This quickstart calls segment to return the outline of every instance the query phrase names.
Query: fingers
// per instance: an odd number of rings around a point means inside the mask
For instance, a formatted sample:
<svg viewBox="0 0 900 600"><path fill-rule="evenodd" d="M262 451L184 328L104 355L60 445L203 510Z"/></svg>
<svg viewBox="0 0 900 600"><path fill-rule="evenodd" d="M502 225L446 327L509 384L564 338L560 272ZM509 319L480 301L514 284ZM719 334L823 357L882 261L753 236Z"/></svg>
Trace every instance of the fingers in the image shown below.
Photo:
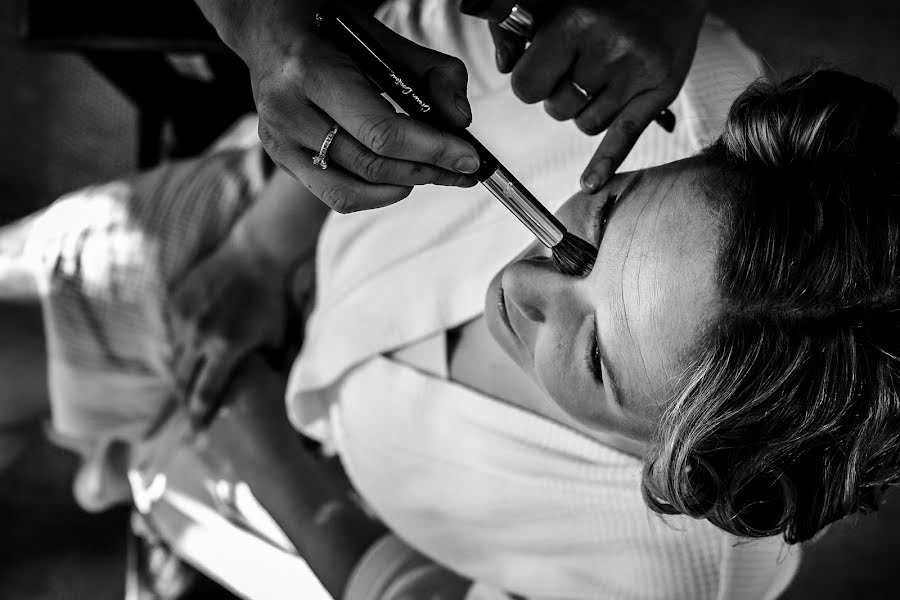
<svg viewBox="0 0 900 600"><path fill-rule="evenodd" d="M178 344L174 351L173 360L173 374L176 388L181 396L181 400L185 403L187 402L188 394L202 367L205 359L202 354L197 353L194 348L192 342L183 341Z"/></svg>
<svg viewBox="0 0 900 600"><path fill-rule="evenodd" d="M432 104L447 123L448 128L466 128L471 122L471 109L467 97L467 88L468 74L464 63L459 59L417 44L398 34L371 17L367 17L363 24L368 32L386 49L390 59L420 80L425 83ZM447 142L461 141L450 136ZM459 148L468 147L464 142Z"/></svg>
<svg viewBox="0 0 900 600"><path fill-rule="evenodd" d="M218 400L229 381L233 371L242 357L248 352L220 338L214 337L199 338L191 335L189 339L184 340L177 350L174 362L174 374L176 385L182 395L182 399L194 423L200 425L206 422L212 411L216 408Z"/></svg>
<svg viewBox="0 0 900 600"><path fill-rule="evenodd" d="M205 415L217 399L238 359L249 350L251 344L239 336L240 311L231 304L227 304L224 312L213 310L214 300L226 291L219 279L205 276L213 269L206 268L209 263L203 263L184 284L176 287L171 295L173 326L176 344L173 355L173 373L176 387L182 394L190 415L197 418ZM235 304L247 306L237 297Z"/></svg>
<svg viewBox="0 0 900 600"><path fill-rule="evenodd" d="M450 127L465 128L471 124L472 118L472 110L466 94L467 86L467 72L462 61L455 57L446 62L428 69L424 68L420 71L428 73L425 83L428 96L435 104L437 110Z"/></svg>
<svg viewBox="0 0 900 600"><path fill-rule="evenodd" d="M489 21L488 25L495 47L495 58L498 70L502 73L506 74L511 72L524 52L527 44L527 41L521 37L499 27L497 23Z"/></svg>
<svg viewBox="0 0 900 600"><path fill-rule="evenodd" d="M192 388L188 408L189 415L197 428L203 428L209 421L218 407L218 400L226 387L241 356L222 347L217 348L213 347L207 350L199 367Z"/></svg>
<svg viewBox="0 0 900 600"><path fill-rule="evenodd" d="M568 74L576 57L576 49L568 36L560 35L560 30L551 24L545 29L539 29L531 43L513 69L511 81L514 93L524 102L530 104L548 99L563 82L569 79Z"/></svg>
<svg viewBox="0 0 900 600"><path fill-rule="evenodd" d="M336 211L346 212L389 205L409 195L411 186L429 183L467 187L476 183L472 175L480 165L475 149L455 135L397 112L345 54L325 41L317 39L315 43L299 44L295 53L261 75L254 74L253 87L260 119L259 135L264 147L276 163L301 181ZM400 37L375 20L368 32L391 48L392 59L395 55L425 82L435 99L434 104L450 128L467 126L471 120L471 109L466 98L467 73L461 61L421 47ZM328 132L336 122L341 127L327 153L329 168L324 170L312 164L312 159L319 151Z"/></svg>
<svg viewBox="0 0 900 600"><path fill-rule="evenodd" d="M412 186L433 183L441 185L458 185L465 186L472 177L418 162L399 160L382 156L371 151L345 131L339 129L328 150L326 159L330 165L338 165L350 174L370 183ZM319 129L319 139L323 141L332 127L322 118ZM313 153L317 153L314 140L310 145Z"/></svg>
<svg viewBox="0 0 900 600"><path fill-rule="evenodd" d="M423 125L406 116L396 114L388 103L389 117L376 123L381 116L370 117L367 127L369 141L383 152L375 151L361 143L339 122L340 127L327 151L327 162L340 164L346 171L360 179L372 183L390 183L396 185L416 185L440 180L444 182L459 178L460 172L446 170L427 163L423 155L416 160L397 160L387 155L384 150L392 145L386 141L389 136L396 136L401 148L406 145L403 131L410 127L419 131ZM325 111L308 103L297 104L296 99L281 97L270 100L268 106L270 118L260 120L259 134L264 145L274 160L283 164L287 164L286 156L305 149L312 156L318 154L327 135L335 123ZM290 126L282 122L283 115L303 112ZM406 154L414 158L406 149L398 154ZM436 131L438 138L446 134Z"/></svg>
<svg viewBox="0 0 900 600"><path fill-rule="evenodd" d="M636 96L628 101L612 122L599 146L582 175L581 180L582 188L588 193L596 191L606 183L625 158L640 136L654 118L672 99L669 95L656 92L649 92Z"/></svg>
<svg viewBox="0 0 900 600"><path fill-rule="evenodd" d="M328 73L318 70L311 72L308 83L304 88L310 101L335 121L347 132L371 151L385 157L426 163L447 170L463 173L474 173L479 165L475 149L459 138L418 120L397 113L389 102L382 97L364 75L335 50L322 50L333 55L319 58L344 66L338 73Z"/></svg>
<svg viewBox="0 0 900 600"><path fill-rule="evenodd" d="M418 45L386 28L381 28L375 37L391 50L391 54L403 58L402 62L408 71L418 75L426 87L426 91L429 101L446 124L449 129L469 127L472 120L472 111L467 96L468 74L464 63L459 59Z"/></svg>
<svg viewBox="0 0 900 600"><path fill-rule="evenodd" d="M545 102L544 107L546 112L555 119L561 121L572 119L579 115L589 107L593 101L593 95L589 96L585 96L577 87L570 82L564 80Z"/></svg>
<svg viewBox="0 0 900 600"><path fill-rule="evenodd" d="M412 186L405 186L389 184L372 184L350 175L336 166L323 170L313 164L312 159L315 153L301 147L293 147L290 152L280 152L278 159L273 155L273 160L284 170L290 173L305 184L318 198L333 210L340 213L348 213L391 205L407 197L412 190Z"/></svg>
<svg viewBox="0 0 900 600"><path fill-rule="evenodd" d="M339 130L326 156L328 168L324 170L312 163L313 157L318 154L318 149L310 150L303 144L277 141L262 121L260 127L260 136L274 161L283 169L305 184L324 203L337 212L346 213L387 206L408 196L414 185L429 183L469 187L478 182L473 176L446 171L421 163L389 159L372 152L360 144L348 134ZM326 136L330 126L320 128L321 140Z"/></svg>
<svg viewBox="0 0 900 600"><path fill-rule="evenodd" d="M578 115L575 119L575 124L580 130L588 135L596 135L606 130L619 112L623 110L627 100L620 86L613 84L604 88L601 93L597 93Z"/></svg>
<svg viewBox="0 0 900 600"><path fill-rule="evenodd" d="M205 263L196 269L188 272L183 282L176 285L171 293L172 333L175 345L173 350L172 365L175 386L186 398L200 371L204 357L198 350L200 343L200 335L192 316L200 313L204 306L208 303L209 289L216 286L215 282L207 282L205 278ZM193 282L197 279L203 280L204 285L198 285Z"/></svg>

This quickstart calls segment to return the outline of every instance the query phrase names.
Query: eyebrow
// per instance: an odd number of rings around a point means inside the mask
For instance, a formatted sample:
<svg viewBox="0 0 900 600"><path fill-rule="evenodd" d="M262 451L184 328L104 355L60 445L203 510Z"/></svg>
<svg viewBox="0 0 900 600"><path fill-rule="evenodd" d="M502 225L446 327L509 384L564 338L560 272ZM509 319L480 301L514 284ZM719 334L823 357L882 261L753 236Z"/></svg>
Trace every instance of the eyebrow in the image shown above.
<svg viewBox="0 0 900 600"><path fill-rule="evenodd" d="M607 211L601 211L601 219L605 219L606 225L600 233L600 245L605 235L605 230L611 221L616 210L634 189L639 181L643 178L643 171L640 171L633 175L622 190L615 196L612 207ZM606 358L606 354L602 340L600 336L596 311L594 315L596 342L601 361L607 371L610 386L618 403L622 403L621 389L618 384L618 378L612 371L610 363Z"/></svg>

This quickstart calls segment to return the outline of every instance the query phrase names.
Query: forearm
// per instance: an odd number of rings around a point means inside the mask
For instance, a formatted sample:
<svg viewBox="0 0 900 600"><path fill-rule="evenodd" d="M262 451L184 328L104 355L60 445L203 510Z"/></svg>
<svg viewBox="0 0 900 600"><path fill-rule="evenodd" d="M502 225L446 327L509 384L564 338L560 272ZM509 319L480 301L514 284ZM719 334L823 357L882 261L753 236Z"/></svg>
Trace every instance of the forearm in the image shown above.
<svg viewBox="0 0 900 600"><path fill-rule="evenodd" d="M228 410L216 418L210 426L205 451L218 461L225 460L242 480L248 484L254 495L282 530L323 584L335 598L341 598L347 582L356 565L368 549L386 530L381 524L367 516L350 497L348 484L333 475L331 467L310 452L289 422L284 410L284 378L263 363L259 356L250 356L237 372L226 393Z"/></svg>
<svg viewBox="0 0 900 600"><path fill-rule="evenodd" d="M242 38L249 16L250 11L255 3L242 0L194 0L206 18L215 29L222 40L230 49L235 50L238 40Z"/></svg>
<svg viewBox="0 0 900 600"><path fill-rule="evenodd" d="M237 244L263 258L265 262L277 268L282 274L287 275L298 260L307 256L314 251L319 232L330 210L304 186L284 172L279 170L275 174L258 199L237 222L231 235Z"/></svg>
<svg viewBox="0 0 900 600"><path fill-rule="evenodd" d="M323 466L301 451L293 455L283 469L285 477L278 479L279 485L267 485L257 497L322 583L335 598L341 598L347 583L356 566L369 548L386 532L386 528L366 515L345 493L331 487L327 477L320 471Z"/></svg>
<svg viewBox="0 0 900 600"><path fill-rule="evenodd" d="M224 43L247 62L249 58L248 51L263 40L277 41L280 34L295 29L300 32L305 24L312 24L311 16L326 0L194 0L206 18L213 26ZM343 0L342 4L348 8L352 8L372 14L384 0Z"/></svg>

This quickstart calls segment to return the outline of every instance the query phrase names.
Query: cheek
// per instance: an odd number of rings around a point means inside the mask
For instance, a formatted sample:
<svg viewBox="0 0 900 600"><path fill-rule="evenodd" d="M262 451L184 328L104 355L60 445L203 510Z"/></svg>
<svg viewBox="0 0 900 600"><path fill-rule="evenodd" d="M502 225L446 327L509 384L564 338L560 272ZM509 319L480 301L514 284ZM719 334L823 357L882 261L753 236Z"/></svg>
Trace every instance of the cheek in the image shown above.
<svg viewBox="0 0 900 600"><path fill-rule="evenodd" d="M544 246L543 244L536 240L530 244L511 261L507 266L507 267L517 261L528 258L539 257L552 257L552 251Z"/></svg>
<svg viewBox="0 0 900 600"><path fill-rule="evenodd" d="M570 416L585 426L598 431L629 433L634 427L629 416L616 407L612 399L607 397L605 390L602 386L597 385L586 371L587 367L581 363L577 353L571 350L571 339L551 339L547 335L535 343L534 374L538 383L552 401Z"/></svg>
<svg viewBox="0 0 900 600"><path fill-rule="evenodd" d="M561 220L567 220L571 218L582 209L585 204L586 197L581 194L577 194L570 197L554 211L555 216Z"/></svg>
<svg viewBox="0 0 900 600"><path fill-rule="evenodd" d="M602 398L598 398L596 388L585 381L585 376L581 371L581 367L571 349L572 339L564 336L554 337L550 335L542 335L535 342L534 373L538 383L551 399L570 416L588 425L595 426L598 416L598 407L602 407Z"/></svg>
<svg viewBox="0 0 900 600"><path fill-rule="evenodd" d="M570 199L559 208L554 214L567 229L571 233L593 244L594 226L593 222L598 206L598 201L596 197L578 195Z"/></svg>

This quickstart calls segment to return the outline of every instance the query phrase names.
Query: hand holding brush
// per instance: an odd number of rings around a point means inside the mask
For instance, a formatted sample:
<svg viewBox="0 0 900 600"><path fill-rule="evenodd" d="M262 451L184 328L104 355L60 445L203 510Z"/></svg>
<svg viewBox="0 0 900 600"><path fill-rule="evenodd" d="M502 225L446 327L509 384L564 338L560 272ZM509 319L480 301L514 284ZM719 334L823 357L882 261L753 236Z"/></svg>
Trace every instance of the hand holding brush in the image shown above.
<svg viewBox="0 0 900 600"><path fill-rule="evenodd" d="M317 13L316 21L323 36L350 56L360 70L410 116L451 132L475 148L481 163L474 176L529 229L552 253L555 261L561 271L569 275L586 276L593 266L597 250L590 244L567 232L564 226L467 130L450 127L433 108L435 102L427 96L423 86L411 74L403 72L382 47L350 15L332 8Z"/></svg>

